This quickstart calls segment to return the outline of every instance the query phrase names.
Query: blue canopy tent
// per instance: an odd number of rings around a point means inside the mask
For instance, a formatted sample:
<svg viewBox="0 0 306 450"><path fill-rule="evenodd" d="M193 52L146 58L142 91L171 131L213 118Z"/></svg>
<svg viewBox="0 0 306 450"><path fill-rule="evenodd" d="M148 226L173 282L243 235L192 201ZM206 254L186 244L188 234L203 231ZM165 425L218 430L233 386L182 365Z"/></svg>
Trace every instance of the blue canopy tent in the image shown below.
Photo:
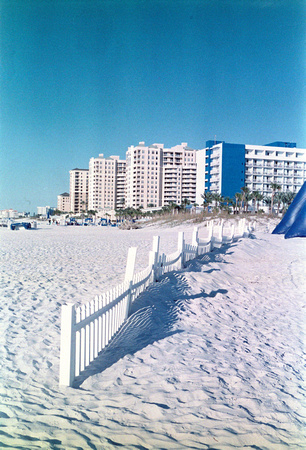
<svg viewBox="0 0 306 450"><path fill-rule="evenodd" d="M292 203L289 207L285 215L281 221L276 227L271 234L284 234L285 239L289 238L298 237L306 237L306 181L303 185L295 197Z"/></svg>

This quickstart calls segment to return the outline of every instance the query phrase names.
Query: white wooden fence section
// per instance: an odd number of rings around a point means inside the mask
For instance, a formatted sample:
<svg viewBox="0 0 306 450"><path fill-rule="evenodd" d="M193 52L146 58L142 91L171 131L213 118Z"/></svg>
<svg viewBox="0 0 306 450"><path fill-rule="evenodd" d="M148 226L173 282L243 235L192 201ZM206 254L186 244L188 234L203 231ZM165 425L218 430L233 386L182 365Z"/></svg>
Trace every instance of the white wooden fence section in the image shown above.
<svg viewBox="0 0 306 450"><path fill-rule="evenodd" d="M186 262L206 253L215 247L219 247L223 244L248 235L255 227L255 223L247 224L245 219L241 219L236 225L229 223L224 224L223 219L217 224L209 220L203 230L208 235L204 238L198 238L198 230L195 226L190 244L185 243L183 231L178 233L178 247L177 251L169 255L159 253L160 236L153 236L153 248L149 255L149 263L147 268L135 274L134 271L137 248L133 247L129 249L124 282L103 294L96 296L95 299L79 307L69 303L62 306L61 329L60 376L60 385L67 386L72 386L75 378L80 375L108 344L128 317L132 302L151 284L159 280L162 275L169 272L182 269Z"/></svg>

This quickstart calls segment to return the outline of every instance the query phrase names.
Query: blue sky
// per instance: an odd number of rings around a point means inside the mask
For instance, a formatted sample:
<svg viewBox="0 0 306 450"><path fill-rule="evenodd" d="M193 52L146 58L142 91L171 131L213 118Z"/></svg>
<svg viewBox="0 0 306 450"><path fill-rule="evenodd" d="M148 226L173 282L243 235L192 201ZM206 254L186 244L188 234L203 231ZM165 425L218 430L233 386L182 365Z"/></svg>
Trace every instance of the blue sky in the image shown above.
<svg viewBox="0 0 306 450"><path fill-rule="evenodd" d="M103 153L107 156L118 153L123 158L128 147L144 140L148 145L156 142L171 146L184 142L197 149L205 147L206 140L213 139L236 143L263 144L279 140L296 142L298 147L306 148L306 118L305 93L306 63L305 44L306 2L301 0L0 0L0 49L1 61L0 84L0 209L12 208L22 211L37 212L37 206L56 205L58 194L69 190L69 169L88 168L89 159Z"/></svg>

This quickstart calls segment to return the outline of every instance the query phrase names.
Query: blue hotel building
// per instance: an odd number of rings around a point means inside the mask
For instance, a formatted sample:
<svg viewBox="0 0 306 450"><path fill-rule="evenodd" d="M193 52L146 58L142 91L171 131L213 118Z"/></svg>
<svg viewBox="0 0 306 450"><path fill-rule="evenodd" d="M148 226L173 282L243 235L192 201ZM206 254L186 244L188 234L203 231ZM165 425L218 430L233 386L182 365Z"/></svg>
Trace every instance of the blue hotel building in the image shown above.
<svg viewBox="0 0 306 450"><path fill-rule="evenodd" d="M267 196L271 194L271 183L276 183L281 185L281 190L285 192L288 191L297 192L300 188L306 179L306 150L297 148L295 143L277 141L270 144L262 145L233 144L222 141L216 141L210 140L206 142L206 148L197 152L198 156L197 161L198 184L197 202L201 203L200 196L203 191L199 192L205 185L205 190L217 193L233 198L236 192L240 192L242 187L246 186L252 191L258 191ZM201 177L204 177L204 154L205 156L205 179L201 184Z"/></svg>

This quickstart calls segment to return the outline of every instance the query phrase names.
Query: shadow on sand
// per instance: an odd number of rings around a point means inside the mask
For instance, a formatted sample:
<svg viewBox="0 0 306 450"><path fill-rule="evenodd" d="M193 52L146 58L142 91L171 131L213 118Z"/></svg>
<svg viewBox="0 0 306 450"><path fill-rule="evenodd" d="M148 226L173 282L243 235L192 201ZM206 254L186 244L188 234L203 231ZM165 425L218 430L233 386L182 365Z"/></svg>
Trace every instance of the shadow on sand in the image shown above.
<svg viewBox="0 0 306 450"><path fill-rule="evenodd" d="M183 332L183 329L179 329L177 324L179 313L190 300L197 298L215 297L218 293L226 294L227 290L221 288L205 294L204 285L201 293L194 295L187 295L190 288L184 277L185 272L210 272L221 269L211 269L205 270L205 266L210 263L216 262L228 264L224 259L224 254L232 254L228 251L237 245L235 242L231 244L225 244L220 249L215 248L212 252L208 253L188 262L183 270L176 272L172 272L163 276L159 282L152 285L145 290L135 301L132 306L130 316L106 348L102 350L97 358L75 379L73 387L79 388L84 381L89 377L95 374L102 372L114 364L126 355L134 354L138 351L155 342L177 333Z"/></svg>

